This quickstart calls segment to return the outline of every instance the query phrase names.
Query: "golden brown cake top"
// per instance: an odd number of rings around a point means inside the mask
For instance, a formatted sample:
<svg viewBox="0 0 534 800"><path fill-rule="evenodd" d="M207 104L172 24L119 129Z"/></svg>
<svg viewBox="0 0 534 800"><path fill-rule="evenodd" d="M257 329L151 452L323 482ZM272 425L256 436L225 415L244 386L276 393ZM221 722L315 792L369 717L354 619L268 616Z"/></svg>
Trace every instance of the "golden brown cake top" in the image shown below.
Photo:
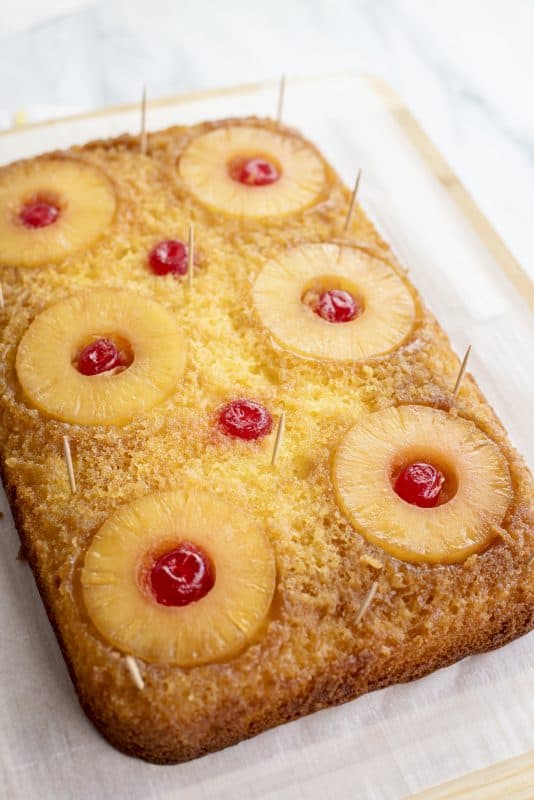
<svg viewBox="0 0 534 800"><path fill-rule="evenodd" d="M284 718L284 709L308 697L309 709L321 701L310 689L329 679L341 699L346 675L357 675L360 689L419 673L423 663L438 665L477 647L503 609L531 598L532 580L525 564L532 545L532 479L521 458L510 448L503 428L468 375L453 406L450 399L459 365L447 338L360 207L343 230L351 195L315 148L295 132L268 121L246 119L175 128L149 136L146 156L132 137L91 144L48 159L83 165L95 166L115 192L113 219L103 222L102 234L59 260L53 246L48 263L9 263L9 245L0 245L5 301L0 372L2 413L1 440L7 486L13 497L27 552L86 705L106 706L121 730L147 718L157 731L184 726L193 751L210 729L231 727L237 719ZM108 641L88 614L79 578L91 541L116 509L148 495L168 491L205 492L229 503L259 524L272 548L276 565L276 592L265 624L236 656L185 670L168 663L142 663L144 692L136 691L119 649ZM372 414L409 406L438 411L468 430L470 425L496 447L495 463L511 476L511 490L504 486L498 513L487 515L482 539L456 563L413 563L384 544L388 534L365 537L365 521L336 483L335 454L351 428ZM186 359L156 403L142 402L132 419L78 419L28 400L29 384L16 369L17 351L38 314L72 298L119 290L131 293L148 307L156 302L178 325ZM267 217L222 175L220 185L204 178L202 157L211 148L245 148L251 130L262 146L246 158L264 156L271 134L282 137L279 170L288 158L287 189L278 201L274 182L267 185ZM323 261L338 280L333 289L346 291L348 270L368 293L361 302L376 321L362 337L355 326L325 336L324 350L315 307L300 309L298 299L320 295ZM265 437L248 442L224 435L218 423L221 409L231 400L248 398L268 409L274 423ZM190 224L194 226L196 260L191 286L183 274L157 275L150 268L149 255L158 243L175 238L187 243ZM62 454L62 436L70 439L78 491L71 494ZM318 264L314 275L320 284L301 285L301 265L290 254ZM285 435L274 468L270 463L276 424L285 413ZM82 302L72 321L73 336L87 306ZM362 618L359 612L372 587L373 601ZM128 384L123 401L131 408Z"/></svg>

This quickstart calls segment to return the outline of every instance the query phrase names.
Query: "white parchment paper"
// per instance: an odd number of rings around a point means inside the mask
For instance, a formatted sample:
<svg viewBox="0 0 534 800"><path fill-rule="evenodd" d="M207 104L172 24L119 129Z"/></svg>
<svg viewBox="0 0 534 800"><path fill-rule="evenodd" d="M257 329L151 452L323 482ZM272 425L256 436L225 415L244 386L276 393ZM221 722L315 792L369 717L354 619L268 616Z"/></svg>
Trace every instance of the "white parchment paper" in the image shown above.
<svg viewBox="0 0 534 800"><path fill-rule="evenodd" d="M17 561L18 541L4 496L0 529L0 796L4 800L109 800L170 800L252 800L274 798L281 800L393 800L534 747L534 636L527 636L496 652L470 658L412 684L393 687L278 728L232 748L188 764L166 767L150 765L120 755L97 734L81 711L26 563ZM534 427L532 423L534 326L526 305L439 180L435 176L366 79L340 76L288 83L284 115L287 122L301 128L317 144L350 184L358 167L364 168L360 199L411 270L412 276L460 352L470 342L475 349L469 366L509 430L513 441L534 464ZM54 148L139 129L139 114L135 111L117 111L4 134L0 138L0 164ZM273 115L276 110L276 87L157 105L149 108L148 125L151 129L212 118L246 114Z"/></svg>

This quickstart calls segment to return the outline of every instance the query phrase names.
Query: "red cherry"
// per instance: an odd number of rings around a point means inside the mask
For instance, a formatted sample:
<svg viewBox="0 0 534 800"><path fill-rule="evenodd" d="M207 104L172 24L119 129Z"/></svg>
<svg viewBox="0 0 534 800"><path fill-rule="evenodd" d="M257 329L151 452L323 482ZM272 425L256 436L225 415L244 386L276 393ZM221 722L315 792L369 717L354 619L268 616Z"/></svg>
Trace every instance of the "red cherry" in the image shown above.
<svg viewBox="0 0 534 800"><path fill-rule="evenodd" d="M224 433L228 436L249 440L259 439L269 434L272 429L273 421L270 413L263 405L251 400L244 399L242 400L235 400L225 405L219 413L219 424Z"/></svg>
<svg viewBox="0 0 534 800"><path fill-rule="evenodd" d="M78 357L77 368L82 375L93 376L108 371L125 363L121 354L115 345L111 340L105 338L101 338L86 346L80 353Z"/></svg>
<svg viewBox="0 0 534 800"><path fill-rule="evenodd" d="M248 159L238 159L231 165L229 170L231 178L236 181L251 186L262 186L269 185L279 180L280 174L275 165L264 159L260 158L252 158Z"/></svg>
<svg viewBox="0 0 534 800"><path fill-rule="evenodd" d="M425 508L431 508L437 505L445 478L442 472L430 464L421 462L408 465L398 476L395 482L394 488L397 494L408 503Z"/></svg>
<svg viewBox="0 0 534 800"><path fill-rule="evenodd" d="M58 218L60 214L60 209L55 205L47 202L37 201L26 203L19 213L19 217L22 223L28 228L32 229L45 227L54 223Z"/></svg>
<svg viewBox="0 0 534 800"><path fill-rule="evenodd" d="M179 546L159 557L152 567L150 573L150 587L157 602L167 606L184 606L201 599L213 588L215 581L214 569L208 556L201 548L189 542L183 542Z"/></svg>
<svg viewBox="0 0 534 800"><path fill-rule="evenodd" d="M341 323L353 320L358 314L360 310L355 298L348 291L334 289L323 292L320 297L313 311L326 321L334 323Z"/></svg>
<svg viewBox="0 0 534 800"><path fill-rule="evenodd" d="M171 273L179 275L186 275L188 268L188 253L187 246L182 241L174 240L166 240L157 244L149 254L148 258L151 269L157 275L165 275Z"/></svg>

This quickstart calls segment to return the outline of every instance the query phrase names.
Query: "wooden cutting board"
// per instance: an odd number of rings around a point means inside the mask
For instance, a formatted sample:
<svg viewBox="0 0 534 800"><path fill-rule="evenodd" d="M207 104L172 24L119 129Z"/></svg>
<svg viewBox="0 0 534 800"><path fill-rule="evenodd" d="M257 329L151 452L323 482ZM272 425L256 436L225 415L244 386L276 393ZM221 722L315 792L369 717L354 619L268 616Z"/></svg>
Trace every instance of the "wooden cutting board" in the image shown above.
<svg viewBox="0 0 534 800"><path fill-rule="evenodd" d="M406 800L531 800L534 796L534 749L524 755L501 762L489 767L445 783L426 791L412 795Z"/></svg>

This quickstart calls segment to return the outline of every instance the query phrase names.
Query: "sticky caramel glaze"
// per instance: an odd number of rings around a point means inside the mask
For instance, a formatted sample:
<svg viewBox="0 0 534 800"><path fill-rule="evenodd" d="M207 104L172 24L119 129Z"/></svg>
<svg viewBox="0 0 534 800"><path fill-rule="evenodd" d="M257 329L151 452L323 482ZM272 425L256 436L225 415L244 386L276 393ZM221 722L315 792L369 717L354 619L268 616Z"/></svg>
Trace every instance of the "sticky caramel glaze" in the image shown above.
<svg viewBox="0 0 534 800"><path fill-rule="evenodd" d="M459 364L445 335L414 291L419 315L410 339L393 355L362 365L302 361L273 347L253 312L250 286L264 262L283 248L309 241L358 242L405 274L360 208L354 215L350 231L342 234L351 194L327 165L325 190L314 206L297 215L258 223L222 218L199 205L180 181L175 165L186 143L213 124L175 129L149 136L148 156L140 156L137 138L92 143L74 152L111 174L120 196L114 228L90 250L56 265L26 271L5 267L2 278L6 305L1 313L3 357L0 361L1 446L5 482L23 544L85 710L105 736L122 751L159 763L186 760L233 743L279 723L397 681L409 680L472 653L495 647L527 631L534 624L532 570L525 565L534 551L531 475L473 380L466 378L454 412L470 418L502 447L510 466L515 496L492 547L457 566L426 567L399 562L364 541L338 510L331 482L331 455L341 437L363 412L398 403L423 403L446 408ZM234 660L191 669L140 664L146 689L136 689L123 660L92 628L76 590L80 564L92 536L115 507L140 495L186 483L216 490L263 519L276 553L278 576L276 603L263 637ZM189 346L184 379L170 399L124 427L76 427L49 420L25 404L14 376L16 345L38 311L80 289L103 285L124 287L154 298L179 315ZM286 434L275 470L268 467L273 437L250 443L226 438L212 423L221 405L235 397L250 396L274 413L287 412ZM192 292L173 276L156 277L146 267L147 254L158 241L171 236L186 240L190 221L194 222L199 261ZM62 435L70 438L79 492L71 497L62 451ZM379 581L375 600L359 625L354 620L372 581ZM273 122L245 121L276 128Z"/></svg>

